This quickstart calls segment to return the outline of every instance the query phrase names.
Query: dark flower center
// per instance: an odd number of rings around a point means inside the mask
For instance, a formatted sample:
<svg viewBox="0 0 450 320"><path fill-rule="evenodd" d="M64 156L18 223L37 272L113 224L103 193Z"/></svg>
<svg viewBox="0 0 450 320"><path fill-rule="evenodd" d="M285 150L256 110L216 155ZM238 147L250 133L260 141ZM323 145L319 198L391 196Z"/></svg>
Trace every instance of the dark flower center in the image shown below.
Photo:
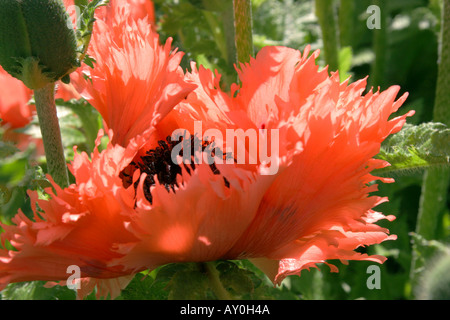
<svg viewBox="0 0 450 320"><path fill-rule="evenodd" d="M214 141L201 141L197 136L191 136L190 141L190 147L191 155L184 154L184 147L180 150L179 155L185 159L190 156L190 163L177 164L172 161L172 151L175 146L181 143L185 146L185 142L182 136L180 141L173 141L169 135L164 142L164 140L157 141L159 146L146 152L146 155L141 157L139 161L130 163L120 174L124 187L127 188L133 184L133 174L138 168L142 174L147 173L143 184L144 190L144 194L147 200L152 203L153 198L150 191L151 186L156 184L155 177L159 183L165 186L166 190L175 192L175 186L178 187L177 176L182 174L182 170L181 166L182 164L188 174L195 170L196 164L195 158L202 155L196 154L199 145L202 153L208 149L214 147ZM219 175L220 173L215 164L213 163L209 165L214 174ZM135 191L137 188L141 178L134 182ZM215 156L217 148L210 151L211 156ZM224 176L225 187L231 186ZM225 153L223 156L224 161L230 155Z"/></svg>

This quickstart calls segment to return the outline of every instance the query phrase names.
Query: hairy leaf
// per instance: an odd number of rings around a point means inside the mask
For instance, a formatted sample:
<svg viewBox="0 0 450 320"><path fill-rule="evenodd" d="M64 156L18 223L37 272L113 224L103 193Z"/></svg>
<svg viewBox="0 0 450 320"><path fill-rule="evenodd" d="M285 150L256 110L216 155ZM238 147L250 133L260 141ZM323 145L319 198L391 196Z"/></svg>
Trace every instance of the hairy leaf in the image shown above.
<svg viewBox="0 0 450 320"><path fill-rule="evenodd" d="M3 159L7 157L11 156L19 150L14 146L14 144L10 142L0 141L0 159Z"/></svg>
<svg viewBox="0 0 450 320"><path fill-rule="evenodd" d="M389 162L391 166L383 169L375 170L376 174L382 174L394 172L405 172L437 166L448 166L450 163L450 129L440 123L431 122L418 125L406 124L401 131L387 139L383 144L377 158L385 160Z"/></svg>

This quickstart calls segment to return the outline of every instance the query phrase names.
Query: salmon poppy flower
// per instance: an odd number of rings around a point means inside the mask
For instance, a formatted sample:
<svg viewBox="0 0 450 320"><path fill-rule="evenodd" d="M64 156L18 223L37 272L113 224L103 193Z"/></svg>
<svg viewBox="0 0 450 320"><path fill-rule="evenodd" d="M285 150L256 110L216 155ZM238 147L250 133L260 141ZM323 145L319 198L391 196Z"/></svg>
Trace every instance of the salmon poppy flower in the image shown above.
<svg viewBox="0 0 450 320"><path fill-rule="evenodd" d="M161 122L161 126L175 123L193 133L193 121L204 121L206 129L214 126L223 132L230 128L249 130L277 130L279 135L278 152L270 165L260 160L254 165L217 165L219 172L229 181L234 181L228 189L210 178L211 188L224 198L208 207L210 195L188 193L194 176L203 174L199 168L192 176L183 176L183 181L190 181L173 193L162 192L162 187L154 187L150 192L164 198L151 204L137 194L137 206L129 230L141 239L140 243L121 247L126 256L120 260L125 266L138 269L144 265L152 268L163 263L178 261L206 261L218 259L250 259L263 270L276 283L280 283L287 275L298 274L303 270L326 262L335 273L338 269L328 260L368 260L381 263L387 258L377 255L370 256L353 251L359 247L377 244L397 237L374 223L382 219L394 220L394 216L385 216L373 209L388 199L369 195L377 189L377 185L370 182L377 180L388 183L394 180L372 176L370 171L390 165L384 161L372 159L379 151L381 143L387 136L399 131L413 111L390 120L390 115L396 112L407 97L407 93L395 101L400 87L394 86L383 92L370 92L364 95L366 80L340 83L338 72L328 76L327 68L319 71L315 62L320 52L309 53L309 46L302 55L299 51L283 47L264 47L248 65L242 65L239 74L242 86L233 85L231 94L220 91L219 80L212 72L201 67L186 76L199 86ZM241 207L237 218L225 200L232 199L235 188L255 200L260 199L257 206ZM155 205L165 207L160 216L154 213ZM239 197L230 203L248 204ZM270 172L269 167L276 164L278 170ZM251 142L246 145L247 151L252 147Z"/></svg>
<svg viewBox="0 0 450 320"><path fill-rule="evenodd" d="M2 119L2 125L7 125L11 128L21 128L30 122L33 112L33 108L28 103L32 96L32 90L28 89L23 83L10 75L0 66L0 119Z"/></svg>
<svg viewBox="0 0 450 320"><path fill-rule="evenodd" d="M19 150L26 150L32 143L35 147L35 155L38 156L43 154L43 145L42 140L17 131L30 123L35 112L35 107L28 103L32 97L32 91L28 88L19 80L11 76L0 66L0 125L4 129L3 134L3 140L13 142Z"/></svg>
<svg viewBox="0 0 450 320"><path fill-rule="evenodd" d="M170 37L164 46L159 45L159 35L152 30L152 24L148 17L141 19L139 14L136 19L130 14L135 8L136 1L115 2L113 6L105 8L99 14L100 18L96 22L88 53L95 61L94 68L85 65L72 75L75 86L83 97L93 105L102 116L107 128L114 130L114 137L112 142L126 146L127 142L137 135L143 133L149 126L153 126L194 89L195 85L187 83L184 78L184 74L179 64L183 56L182 52L171 51L171 41Z"/></svg>
<svg viewBox="0 0 450 320"><path fill-rule="evenodd" d="M0 289L12 282L36 280L59 281L63 285L68 278L67 267L74 265L80 267L82 288L78 291L79 298L85 296L96 286L98 295L115 297L137 272L174 262L199 262L223 259L250 259L278 284L288 275L296 274L319 263L327 263L333 272L338 270L329 260L367 260L383 263L385 257L358 253L354 249L396 238L388 230L374 224L381 219L395 219L373 210L376 206L387 199L370 194L378 189L372 181L392 182L392 179L374 177L370 172L389 164L372 158L379 152L381 142L388 136L400 130L410 113L390 119L406 99L406 94L395 100L400 88L394 86L383 92L370 92L364 95L366 80L340 83L338 73L329 76L326 69L320 70L315 62L319 53L279 47L264 47L249 64L241 65L239 75L242 86L233 85L230 93L223 92L219 85L220 77L201 67L184 75L179 68L180 53L170 53L170 42L160 47L145 20L120 19L118 15L112 24L99 21L91 53L96 61L94 69L85 66L75 83L83 95L100 111L109 130L110 143L104 151L95 150L91 155L76 152L70 168L77 182L64 190L52 183L54 190L48 188L49 200L38 199L36 192L30 192L34 214L33 221L20 212L13 220L14 225L2 225L5 231L1 236L3 247L9 242L16 250L0 249ZM191 135L193 145L200 138L200 156L205 155L210 144L202 139L209 128L225 134L230 129L254 130L258 132L277 132L278 139L265 139L275 153L268 157L258 157L254 163L173 163L172 153L179 142L169 135L179 129ZM232 158L237 159L237 150L224 143ZM246 143L245 148L249 155L253 145ZM257 155L261 155L262 145L256 144ZM202 129L196 133L196 126L200 121ZM126 5L115 12L130 10ZM195 159L195 150L186 157ZM83 75L91 79L83 82Z"/></svg>
<svg viewBox="0 0 450 320"><path fill-rule="evenodd" d="M156 127L151 127L142 134L131 139L126 147L111 144L102 152L95 151L90 160L86 154L76 154L71 169L78 182L63 191L57 187L50 200L36 200L41 209L33 222L20 213L12 226L4 226L3 242L9 241L18 251L1 250L0 282L3 286L10 282L32 280L65 280L67 266L74 264L81 267L84 286L80 292L85 295L96 284L102 294L117 294L135 272L172 262L207 261L222 259L250 259L279 284L286 276L334 259L384 262L385 257L358 253L353 249L396 238L374 223L386 217L372 209L387 199L368 195L377 189L371 182L377 179L369 173L388 164L372 158L379 150L381 141L401 128L409 114L389 120L389 116L398 109L407 96L395 100L399 87L393 87L385 91L362 95L366 85L365 80L340 83L337 73L329 77L326 70L319 71L315 63L318 51L308 57L308 49L302 54L296 50L280 47L266 47L240 73L242 87L237 95L221 92L211 71L201 68L186 76L199 86L187 99L161 120L157 127L188 124L186 118L201 120L211 126L218 122L249 127L280 130L278 169L277 174L266 175L267 163L241 167L234 164L218 164L215 172L207 163L191 166L158 166L168 163L167 151L171 143L162 143L147 153L147 158L139 156L139 150L155 135L161 134ZM141 162L126 188L122 172L137 159ZM378 178L386 183L393 180ZM329 263L333 272L338 269ZM260 113L255 110L264 106Z"/></svg>

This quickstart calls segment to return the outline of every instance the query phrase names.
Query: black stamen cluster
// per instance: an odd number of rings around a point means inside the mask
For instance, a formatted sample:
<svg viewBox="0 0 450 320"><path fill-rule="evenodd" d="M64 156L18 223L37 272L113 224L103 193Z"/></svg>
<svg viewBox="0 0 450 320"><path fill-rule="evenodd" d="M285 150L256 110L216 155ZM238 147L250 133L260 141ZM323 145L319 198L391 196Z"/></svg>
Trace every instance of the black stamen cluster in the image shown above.
<svg viewBox="0 0 450 320"><path fill-rule="evenodd" d="M156 184L155 176L159 183L165 186L166 190L175 192L175 186L178 187L177 180L177 175L182 175L182 170L180 166L172 161L171 154L173 148L183 141L173 141L169 135L164 142L164 140L157 141L159 146L154 149L148 150L138 163L133 162L120 173L125 188L130 186L133 182L132 177L135 170L139 169L141 173L147 173L144 183L144 194L147 200L152 203L153 198L150 191L150 187ZM188 174L195 170L195 160L195 146L199 145L200 139L196 136L191 136L190 141L191 145L190 164L181 163ZM209 148L214 147L214 142L208 141L201 142L201 150L202 152ZM214 174L221 174L214 163L209 166ZM140 177L133 185L136 190L140 181ZM227 188L230 186L229 182L224 177L224 182ZM182 148L179 155L185 158ZM224 154L224 159L230 155ZM212 155L215 156L215 150L213 150Z"/></svg>

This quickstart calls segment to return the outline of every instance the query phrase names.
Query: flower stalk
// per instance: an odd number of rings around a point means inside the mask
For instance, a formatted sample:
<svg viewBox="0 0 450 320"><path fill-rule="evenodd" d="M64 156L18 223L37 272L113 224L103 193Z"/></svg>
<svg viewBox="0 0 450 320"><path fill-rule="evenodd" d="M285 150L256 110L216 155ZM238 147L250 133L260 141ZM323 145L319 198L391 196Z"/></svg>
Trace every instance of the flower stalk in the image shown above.
<svg viewBox="0 0 450 320"><path fill-rule="evenodd" d="M340 0L339 15L338 19L339 29L340 45L341 47L352 46L354 36L354 32L355 8L356 4L354 0Z"/></svg>
<svg viewBox="0 0 450 320"><path fill-rule="evenodd" d="M450 0L444 0L441 24L440 54L438 74L435 104L433 111L433 121L443 123L450 127L450 92L448 89L450 85Z"/></svg>
<svg viewBox="0 0 450 320"><path fill-rule="evenodd" d="M235 42L236 46L237 58L238 62L242 63L246 63L250 61L250 57L254 56L253 42L252 31L252 19L251 0L234 0L233 3L234 10L235 28Z"/></svg>
<svg viewBox="0 0 450 320"><path fill-rule="evenodd" d="M220 280L219 273L217 270L214 262L204 262L206 263L201 263L202 265L201 267L205 270L207 275L210 282L211 287L213 291L219 300L232 300L231 296L223 286Z"/></svg>
<svg viewBox="0 0 450 320"><path fill-rule="evenodd" d="M68 173L65 159L57 113L54 96L55 83L50 83L44 87L34 91L36 107L39 120L42 137L47 161L48 171L56 183L63 188L69 185Z"/></svg>
<svg viewBox="0 0 450 320"><path fill-rule="evenodd" d="M316 16L317 16L322 33L325 61L329 67L329 71L336 71L339 66L338 51L339 53L339 43L337 26L336 17L336 12L334 4L334 0L316 0L315 3Z"/></svg>
<svg viewBox="0 0 450 320"><path fill-rule="evenodd" d="M388 4L386 0L377 0L374 2L380 9L379 23L380 22L379 28L373 30L373 50L375 54L375 58L372 65L371 76L370 84L375 88L376 88L382 85L384 82L385 69L387 56L386 54L387 50L387 39L388 31L387 27L388 9Z"/></svg>
<svg viewBox="0 0 450 320"><path fill-rule="evenodd" d="M234 13L234 0L228 0L224 2L226 7L223 13L223 25L224 35L226 48L227 58L226 56L227 63L230 67L230 69L234 70L233 66L237 59L237 54L236 50L235 37Z"/></svg>
<svg viewBox="0 0 450 320"><path fill-rule="evenodd" d="M445 167L443 168L431 168L426 171L424 175L420 204L416 229L416 233L427 240L435 239L438 233L443 214L446 209L446 201L450 178L450 170ZM447 89L450 85L450 0L444 0L442 12L440 52L439 61L435 103L433 113L433 121L444 123L448 128L450 125L450 91ZM415 242L413 248L413 258L411 272L411 279L413 287L417 283L417 279L423 264L422 258L425 253L421 251L418 245Z"/></svg>

